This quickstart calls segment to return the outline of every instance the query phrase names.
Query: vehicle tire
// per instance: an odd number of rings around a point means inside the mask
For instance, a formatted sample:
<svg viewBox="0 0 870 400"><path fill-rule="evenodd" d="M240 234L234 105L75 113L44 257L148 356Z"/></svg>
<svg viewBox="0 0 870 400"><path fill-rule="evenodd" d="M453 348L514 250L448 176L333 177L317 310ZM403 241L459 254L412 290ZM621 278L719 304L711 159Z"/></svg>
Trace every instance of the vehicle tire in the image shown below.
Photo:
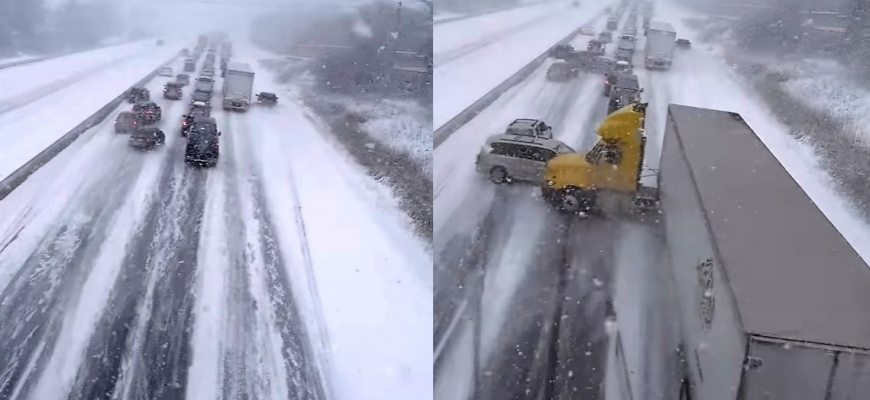
<svg viewBox="0 0 870 400"><path fill-rule="evenodd" d="M689 379L684 377L681 384L680 389L679 399L682 400L692 400Z"/></svg>
<svg viewBox="0 0 870 400"><path fill-rule="evenodd" d="M574 214L578 213L582 211L584 202L576 191L572 191L562 194L562 195L559 201L559 210L565 213L570 214Z"/></svg>
<svg viewBox="0 0 870 400"><path fill-rule="evenodd" d="M489 173L490 179L493 183L497 184L501 184L508 183L510 179L506 169L502 167L497 166L492 168Z"/></svg>

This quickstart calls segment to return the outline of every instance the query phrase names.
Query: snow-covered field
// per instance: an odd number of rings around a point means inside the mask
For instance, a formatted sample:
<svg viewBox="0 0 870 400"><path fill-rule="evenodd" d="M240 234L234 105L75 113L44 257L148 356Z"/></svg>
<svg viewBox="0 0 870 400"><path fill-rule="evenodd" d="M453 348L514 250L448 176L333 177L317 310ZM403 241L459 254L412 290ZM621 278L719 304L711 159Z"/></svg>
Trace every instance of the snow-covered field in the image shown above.
<svg viewBox="0 0 870 400"><path fill-rule="evenodd" d="M436 129L441 126L537 57L547 49L570 33L591 20L603 10L607 4L586 2L579 8L572 7L568 1L558 1L506 11L446 24L435 26L434 41L435 85L433 113L433 124Z"/></svg>
<svg viewBox="0 0 870 400"><path fill-rule="evenodd" d="M0 140L3 144L2 155L0 159L0 180L6 177L139 80L175 55L184 44L178 43L157 47L149 41L107 48L58 58L30 65L0 70L0 87L4 88L0 96ZM156 97L161 91L156 90L151 92ZM180 69L181 63L175 63L176 70Z"/></svg>
<svg viewBox="0 0 870 400"><path fill-rule="evenodd" d="M770 71L779 74L784 78L782 85L794 99L803 102L815 109L826 113L843 122L843 129L840 133L848 137L854 145L870 149L870 117L867 99L870 99L870 90L866 89L863 84L848 78L854 73L835 61L819 59L808 59L798 63L790 63L771 65Z"/></svg>
<svg viewBox="0 0 870 400"><path fill-rule="evenodd" d="M870 241L870 225L861 217L851 202L838 192L831 176L821 167L822 161L811 146L796 139L790 133L792 129L777 121L769 106L727 66L722 49L714 45L696 46L690 51L678 54L674 69L666 74L650 73L652 105L673 103L739 112L760 138L828 218L865 260L870 260L870 248L864 245ZM860 104L860 100L852 101L853 96L860 96L860 92L835 92L831 89L838 85L830 81L820 80L812 82L806 79L798 79L791 86L791 90L806 91L800 94L815 106L834 110L841 115L854 105ZM699 43L696 33L684 24L685 20L694 17L692 13L670 3L661 3L657 12L669 16L668 21L672 23L681 36ZM665 119L661 118L656 122L656 132L663 132ZM656 105L657 113L664 115L661 107ZM660 149L662 135L657 135L658 145Z"/></svg>
<svg viewBox="0 0 870 400"><path fill-rule="evenodd" d="M0 320L18 322L0 327L4 351L0 353L0 392L13 394L11 398L215 398L290 398L367 400L432 398L431 348L432 258L425 244L415 237L391 195L330 141L322 126L304 107L287 100L272 109L253 109L244 114L211 111L222 133L220 163L213 169L189 168L183 162L185 139L178 135L179 122L187 104L155 98L163 108L163 121L158 124L168 137L166 145L149 152L135 152L126 145L126 136L112 133L114 115L90 130L0 203ZM255 92L274 88L273 74L256 66L257 50L237 42L235 58L250 61L257 71ZM164 80L158 78L146 86L157 94Z"/></svg>

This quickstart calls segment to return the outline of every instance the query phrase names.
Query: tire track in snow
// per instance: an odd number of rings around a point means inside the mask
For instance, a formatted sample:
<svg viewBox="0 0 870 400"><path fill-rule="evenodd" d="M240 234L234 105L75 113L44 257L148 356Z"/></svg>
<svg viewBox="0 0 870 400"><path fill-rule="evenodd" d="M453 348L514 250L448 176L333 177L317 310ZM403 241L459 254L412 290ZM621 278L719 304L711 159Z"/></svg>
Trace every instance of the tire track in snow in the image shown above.
<svg viewBox="0 0 870 400"><path fill-rule="evenodd" d="M198 237L204 205L204 187L206 172L186 166L183 162L185 140L177 140L166 162L172 166L164 169L157 191L159 197L151 204L146 224L130 245L121 274L112 297L119 305L106 314L101 325L110 327L98 335L93 336L88 351L88 362L81 367L72 398L81 399L123 398L148 399L182 399L186 383L189 354L189 327L192 316L193 295L192 290L194 273L197 265Z"/></svg>
<svg viewBox="0 0 870 400"><path fill-rule="evenodd" d="M269 302L273 310L281 340L284 371L289 399L326 399L326 388L317 367L309 336L295 301L285 262L278 245L275 226L268 207L263 180L253 162L257 157L245 141L247 137L255 132L244 121L241 116L231 114L228 119L233 131L243 135L240 140L229 139L237 151L236 155L241 155L239 164L249 173L241 182L250 190L241 192L251 194L252 219L247 221L254 223L256 228L252 233L257 239L248 237L249 250L253 247L258 247L264 270L266 290ZM296 223L302 243L300 243L305 268L312 269L309 250L304 231L304 222L298 208L300 203L292 183L292 170L289 174L291 178L290 186L296 201L297 215ZM254 252L253 257L259 255Z"/></svg>
<svg viewBox="0 0 870 400"><path fill-rule="evenodd" d="M27 260L0 296L0 335L0 369L0 398L23 398L32 389L41 368L51 355L56 337L61 327L65 310L77 302L81 286L89 273L92 260L97 256L106 233L107 225L131 189L144 161L144 157L122 157L101 165L94 175L94 184L78 188L66 212L65 221L53 231L45 235L37 249ZM108 174L100 178L102 172Z"/></svg>
<svg viewBox="0 0 870 400"><path fill-rule="evenodd" d="M147 210L146 223L134 238L131 252L127 255L121 271L111 293L109 303L113 306L106 310L101 319L98 328L91 337L84 361L80 366L70 399L107 399L111 398L120 377L129 337L146 289L145 284L148 273L144 265L136 260L146 260L150 249L137 244L148 240L149 233L154 232L165 200L171 197L173 175L181 153L178 149L183 143L169 150L170 154L162 163L160 176L155 194L150 200Z"/></svg>

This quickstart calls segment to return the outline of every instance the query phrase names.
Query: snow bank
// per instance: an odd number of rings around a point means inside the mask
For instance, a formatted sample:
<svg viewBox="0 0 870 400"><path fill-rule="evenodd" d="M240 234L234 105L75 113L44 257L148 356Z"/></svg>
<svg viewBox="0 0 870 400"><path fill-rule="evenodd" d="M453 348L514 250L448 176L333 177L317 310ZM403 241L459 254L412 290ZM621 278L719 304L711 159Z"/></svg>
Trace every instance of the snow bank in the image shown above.
<svg viewBox="0 0 870 400"><path fill-rule="evenodd" d="M437 83L434 88L433 125L437 129L569 34L590 20L604 9L606 5L586 2L579 8L571 7L568 2L553 2L490 15L435 27L435 64L434 79Z"/></svg>
<svg viewBox="0 0 870 400"><path fill-rule="evenodd" d="M774 155L827 217L838 229L865 261L870 261L870 247L865 245L870 242L870 226L860 215L852 204L835 189L836 185L833 179L821 166L821 162L813 147L796 139L790 134L792 128L779 123L774 116L769 106L762 101L758 94L741 84L738 77L726 67L724 60L702 46L696 46L693 50L679 53L675 58L675 64L672 70L652 79L655 101L739 112ZM668 16L681 37L686 37L695 42L695 33L686 28L682 21L693 16L677 6L667 3L659 3L659 14ZM660 116L656 129L663 130L664 116Z"/></svg>
<svg viewBox="0 0 870 400"><path fill-rule="evenodd" d="M0 150L0 180L5 178L58 139L156 68L170 59L180 48L181 44L174 46L152 47L133 51L134 55L122 58L108 69L94 68L94 64L87 62L87 57L79 59L83 64L74 63L63 57L67 61L59 64L54 60L0 71L0 87L7 89L7 85L21 80L20 74L39 76L59 74L68 69L81 69L76 65L86 65L95 70L78 80L56 89L52 87L42 96L0 115L0 142L3 146ZM12 86L12 91L21 94L24 85ZM128 46L121 46L122 52L129 51ZM107 54L106 60L118 55ZM28 85L26 90L33 90L34 85ZM8 100L15 96L3 96ZM159 92L151 92L155 97ZM0 100L1 108L4 100Z"/></svg>
<svg viewBox="0 0 870 400"><path fill-rule="evenodd" d="M331 390L339 400L379 400L432 399L433 372L432 361L432 257L425 244L413 235L403 214L387 189L372 180L365 171L329 140L319 124L297 104L288 99L272 109L253 108L247 118L257 135L250 137L273 220L285 222L276 226L294 292L311 331L322 325L327 332L311 340L326 342L329 360ZM260 59L268 56L255 48L240 48L236 50L240 58ZM272 74L259 68L254 91L275 81Z"/></svg>

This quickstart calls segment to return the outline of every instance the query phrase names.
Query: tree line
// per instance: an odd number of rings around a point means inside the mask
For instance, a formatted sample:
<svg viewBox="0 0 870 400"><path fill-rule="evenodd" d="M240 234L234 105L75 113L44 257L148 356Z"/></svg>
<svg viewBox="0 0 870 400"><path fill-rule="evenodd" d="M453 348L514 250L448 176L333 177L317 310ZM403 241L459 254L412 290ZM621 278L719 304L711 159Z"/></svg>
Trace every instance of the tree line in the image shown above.
<svg viewBox="0 0 870 400"><path fill-rule="evenodd" d="M8 56L20 54L38 54L77 49L96 45L106 38L122 32L124 22L120 20L121 15L114 1L108 0L70 0L53 7L46 4L44 0L1 0L0 5L0 56Z"/></svg>

